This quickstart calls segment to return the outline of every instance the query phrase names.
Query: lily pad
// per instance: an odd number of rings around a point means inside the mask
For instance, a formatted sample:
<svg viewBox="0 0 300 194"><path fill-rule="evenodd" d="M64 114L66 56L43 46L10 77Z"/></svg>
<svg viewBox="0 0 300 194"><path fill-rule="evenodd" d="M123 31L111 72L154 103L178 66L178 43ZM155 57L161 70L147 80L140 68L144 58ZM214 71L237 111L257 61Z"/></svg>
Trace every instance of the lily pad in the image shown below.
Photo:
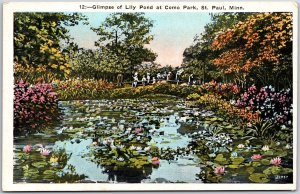
<svg viewBox="0 0 300 194"><path fill-rule="evenodd" d="M281 172L281 168L277 166L274 166L270 167L264 170L263 173L267 175L272 175L270 174L276 175L280 173Z"/></svg>
<svg viewBox="0 0 300 194"><path fill-rule="evenodd" d="M233 164L232 165L228 165L229 168L236 169L240 167L239 165Z"/></svg>
<svg viewBox="0 0 300 194"><path fill-rule="evenodd" d="M45 175L55 175L56 173L56 171L52 170L46 170L42 173Z"/></svg>
<svg viewBox="0 0 300 194"><path fill-rule="evenodd" d="M244 158L242 157L238 157L234 158L231 158L233 166L234 165L238 165L244 162Z"/></svg>
<svg viewBox="0 0 300 194"><path fill-rule="evenodd" d="M270 150L266 152L263 154L267 156L272 156L274 154L273 151Z"/></svg>
<svg viewBox="0 0 300 194"><path fill-rule="evenodd" d="M47 162L45 162L41 161L43 162L38 162L32 163L32 167L33 166L37 168L42 168L46 166L47 164Z"/></svg>
<svg viewBox="0 0 300 194"><path fill-rule="evenodd" d="M245 169L247 170L246 171L250 174L254 173L255 169L254 167L249 167Z"/></svg>
<svg viewBox="0 0 300 194"><path fill-rule="evenodd" d="M266 159L262 159L261 162L263 165L269 165L270 163L270 161Z"/></svg>
<svg viewBox="0 0 300 194"><path fill-rule="evenodd" d="M282 168L281 171L282 174L288 174L293 172L293 169L289 168Z"/></svg>
<svg viewBox="0 0 300 194"><path fill-rule="evenodd" d="M216 158L215 157L215 161L217 161L219 163L226 163L226 161L227 159L223 157L223 154L218 154Z"/></svg>
<svg viewBox="0 0 300 194"><path fill-rule="evenodd" d="M252 162L252 166L256 167L261 166L261 163L256 161L254 162Z"/></svg>
<svg viewBox="0 0 300 194"><path fill-rule="evenodd" d="M266 174L260 173L254 173L250 175L249 178L252 182L259 183L266 183L270 181L270 180Z"/></svg>

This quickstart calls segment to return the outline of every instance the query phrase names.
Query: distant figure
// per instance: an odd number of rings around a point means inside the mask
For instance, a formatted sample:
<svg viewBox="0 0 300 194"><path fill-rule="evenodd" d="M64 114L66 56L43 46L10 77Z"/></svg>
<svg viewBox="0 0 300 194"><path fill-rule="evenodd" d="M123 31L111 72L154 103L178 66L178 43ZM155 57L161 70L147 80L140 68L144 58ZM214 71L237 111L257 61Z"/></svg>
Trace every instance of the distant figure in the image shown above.
<svg viewBox="0 0 300 194"><path fill-rule="evenodd" d="M189 78L188 76L188 84L189 86L193 85L193 74L190 74Z"/></svg>
<svg viewBox="0 0 300 194"><path fill-rule="evenodd" d="M117 76L117 86L120 87L123 85L123 74L121 73L120 72Z"/></svg>
<svg viewBox="0 0 300 194"><path fill-rule="evenodd" d="M178 86L180 80L180 76L183 71L183 69L179 69L176 73L175 79L177 83Z"/></svg>
<svg viewBox="0 0 300 194"><path fill-rule="evenodd" d="M179 80L179 74L180 76L179 71L176 72L175 80L178 86Z"/></svg>
<svg viewBox="0 0 300 194"><path fill-rule="evenodd" d="M150 84L150 78L151 80L150 73L147 73L147 77L146 78L147 80L147 84Z"/></svg>
<svg viewBox="0 0 300 194"><path fill-rule="evenodd" d="M162 79L166 79L167 77L167 72L165 71L162 77L164 78Z"/></svg>
<svg viewBox="0 0 300 194"><path fill-rule="evenodd" d="M161 74L159 73L157 73L157 81L160 81L161 77Z"/></svg>
<svg viewBox="0 0 300 194"><path fill-rule="evenodd" d="M170 71L167 75L166 80L169 81L170 80L172 75Z"/></svg>
<svg viewBox="0 0 300 194"><path fill-rule="evenodd" d="M143 76L142 79L142 85L145 86L147 80L145 76Z"/></svg>
<svg viewBox="0 0 300 194"><path fill-rule="evenodd" d="M156 82L156 80L154 76L152 82L154 85Z"/></svg>
<svg viewBox="0 0 300 194"><path fill-rule="evenodd" d="M133 81L134 79L132 86L133 87L137 87L138 81L138 73L136 72L133 77Z"/></svg>

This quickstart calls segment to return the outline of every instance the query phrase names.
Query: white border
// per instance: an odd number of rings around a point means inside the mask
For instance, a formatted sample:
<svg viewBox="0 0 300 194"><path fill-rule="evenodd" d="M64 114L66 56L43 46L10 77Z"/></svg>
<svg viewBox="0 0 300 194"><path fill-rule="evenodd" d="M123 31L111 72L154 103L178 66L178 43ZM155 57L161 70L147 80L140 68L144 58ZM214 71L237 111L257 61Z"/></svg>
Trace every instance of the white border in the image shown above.
<svg viewBox="0 0 300 194"><path fill-rule="evenodd" d="M283 1L281 2L164 2L73 2L36 2L26 3L20 2L8 3L4 3L3 8L3 99L2 104L3 110L3 139L3 147L2 154L3 158L2 165L2 189L5 191L146 191L154 190L158 191L185 190L295 190L296 186L297 158L296 154L297 142L297 101L298 61L298 7L296 2L291 2ZM224 10L216 11L211 11L211 6L215 5L219 6L223 5L228 7L230 5L242 6L245 8L241 12L293 12L293 105L294 109L293 116L293 160L294 176L293 184L201 184L190 183L184 184L152 184L148 183L142 184L114 184L102 183L86 184L82 183L78 184L33 184L29 183L25 184L13 184L13 105L13 15L14 12L71 12L116 12L114 11L130 12L130 10L123 9L117 10L80 10L78 6L82 4L87 5L123 5L127 4L134 5L164 5L194 5L198 6L205 5L210 9L204 11L200 10L196 11L186 10L161 10L165 12L224 12ZM137 9L134 11L157 12L157 10L143 10Z"/></svg>

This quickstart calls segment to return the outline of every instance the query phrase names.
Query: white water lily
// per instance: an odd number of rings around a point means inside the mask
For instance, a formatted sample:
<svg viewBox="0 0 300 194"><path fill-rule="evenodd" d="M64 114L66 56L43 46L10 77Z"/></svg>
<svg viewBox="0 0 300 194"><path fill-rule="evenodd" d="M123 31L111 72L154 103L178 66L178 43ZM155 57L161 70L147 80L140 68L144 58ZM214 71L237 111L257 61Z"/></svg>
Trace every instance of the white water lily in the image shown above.
<svg viewBox="0 0 300 194"><path fill-rule="evenodd" d="M288 144L284 147L287 149L293 148Z"/></svg>
<svg viewBox="0 0 300 194"><path fill-rule="evenodd" d="M138 151L142 149L143 148L139 146L135 148L137 149L136 150Z"/></svg>
<svg viewBox="0 0 300 194"><path fill-rule="evenodd" d="M120 157L116 160L123 162L121 161L124 161L124 158Z"/></svg>
<svg viewBox="0 0 300 194"><path fill-rule="evenodd" d="M132 145L130 148L130 150L135 150L136 148L136 147Z"/></svg>
<svg viewBox="0 0 300 194"><path fill-rule="evenodd" d="M146 147L145 146L144 151L149 151L150 149L149 145L148 147Z"/></svg>
<svg viewBox="0 0 300 194"><path fill-rule="evenodd" d="M264 145L262 148L262 150L266 152L267 151L269 150L269 146L268 145Z"/></svg>
<svg viewBox="0 0 300 194"><path fill-rule="evenodd" d="M124 145L120 145L120 147L121 149L125 147Z"/></svg>
<svg viewBox="0 0 300 194"><path fill-rule="evenodd" d="M99 143L97 142L93 142L92 145L95 146Z"/></svg>
<svg viewBox="0 0 300 194"><path fill-rule="evenodd" d="M277 142L276 145L279 146L280 144L280 142Z"/></svg>
<svg viewBox="0 0 300 194"><path fill-rule="evenodd" d="M236 147L240 149L241 149L245 147L244 144L240 144Z"/></svg>

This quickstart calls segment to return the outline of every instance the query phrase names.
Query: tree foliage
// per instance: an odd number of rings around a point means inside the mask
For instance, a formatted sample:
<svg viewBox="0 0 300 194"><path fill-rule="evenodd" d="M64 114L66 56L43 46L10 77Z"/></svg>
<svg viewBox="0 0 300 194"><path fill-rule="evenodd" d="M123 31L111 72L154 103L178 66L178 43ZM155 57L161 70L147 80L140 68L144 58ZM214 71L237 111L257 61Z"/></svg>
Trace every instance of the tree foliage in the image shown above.
<svg viewBox="0 0 300 194"><path fill-rule="evenodd" d="M206 81L213 79L225 82L234 82L243 86L250 85L254 83L260 86L271 84L278 88L291 87L292 83L292 15L289 13L222 13L212 15L212 22L206 25L203 34L195 38L194 44L185 50L183 67L191 70ZM192 69L198 69L195 71Z"/></svg>
<svg viewBox="0 0 300 194"><path fill-rule="evenodd" d="M218 71L211 61L213 59L218 55L218 52L212 51L211 46L215 37L222 31L243 20L247 17L248 13L236 13L223 13L211 14L211 22L207 24L204 28L204 32L194 37L194 42L190 47L186 48L183 54L184 56L184 61L182 65L186 70L187 73L193 73L197 77L203 82L211 81L212 79L221 81L224 78L222 72Z"/></svg>
<svg viewBox="0 0 300 194"><path fill-rule="evenodd" d="M93 31L96 32L99 37L98 41L95 42L95 46L99 47L101 54L101 66L105 67L105 71L112 73L123 73L132 74L143 62L148 61L150 62L155 60L156 54L149 49L144 46L147 44L149 44L153 37L150 33L151 29L153 26L153 22L145 17L143 13L113 13L103 22L99 28L92 28Z"/></svg>
<svg viewBox="0 0 300 194"><path fill-rule="evenodd" d="M257 13L247 17L245 21L241 21L217 35L214 40L211 46L212 50L218 50L221 54L213 60L213 63L226 74L230 74L244 82L246 82L247 77L251 76L250 73L257 76L254 78L263 85L271 83L279 86L290 85L284 77L292 78L292 15L289 13Z"/></svg>
<svg viewBox="0 0 300 194"><path fill-rule="evenodd" d="M68 33L67 26L72 26L77 25L79 21L84 20L83 16L77 13L68 14L62 13L14 13L14 63L16 64L15 71L16 76L25 74L23 73L41 75L44 81L50 81L55 78L61 78L68 75L70 72L70 64L68 64L70 48L76 50L77 48L75 44L71 43L71 39Z"/></svg>

